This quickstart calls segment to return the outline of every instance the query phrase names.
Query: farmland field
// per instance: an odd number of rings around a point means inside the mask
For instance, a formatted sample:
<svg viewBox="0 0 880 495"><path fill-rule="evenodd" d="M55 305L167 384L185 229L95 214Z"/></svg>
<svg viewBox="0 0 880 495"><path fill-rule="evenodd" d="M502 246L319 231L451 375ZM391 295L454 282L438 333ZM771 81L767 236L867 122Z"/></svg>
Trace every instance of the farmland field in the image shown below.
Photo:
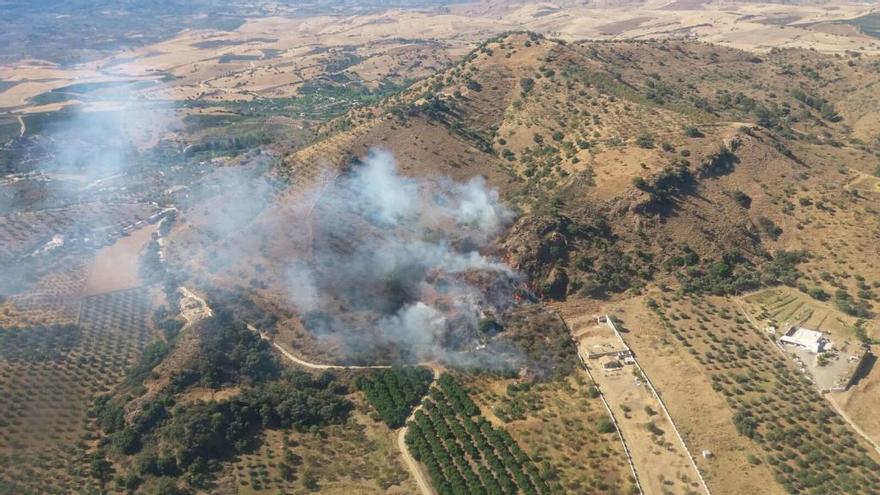
<svg viewBox="0 0 880 495"><path fill-rule="evenodd" d="M545 470L550 466L549 478L556 487L567 493L626 494L635 489L634 481L621 444L614 432L600 431L600 425L609 419L595 388L584 369L579 367L567 376L558 378L550 382L534 384L515 379L478 379L473 383L476 391L474 398L483 413L492 423L501 425Z"/></svg>
<svg viewBox="0 0 880 495"><path fill-rule="evenodd" d="M225 495L334 494L349 495L880 495L880 258L880 16L876 2L797 0L622 0L542 2L471 0L190 1L0 2L0 210L0 494ZM828 351L779 341L798 325L823 333L801 332Z"/></svg>
<svg viewBox="0 0 880 495"><path fill-rule="evenodd" d="M514 493L535 494L552 492L535 464L506 431L493 426L479 414L479 410L464 388L450 375L441 375L438 385L432 388L423 410L417 411L406 435L406 443L416 459L425 464L433 485L441 495L457 493L489 494Z"/></svg>
<svg viewBox="0 0 880 495"><path fill-rule="evenodd" d="M149 323L150 305L145 287L85 297L82 301L77 323L44 327L9 327L0 329L0 393L4 397L0 404L0 454L3 468L0 487L7 493L69 493L84 482L89 460L80 465L71 461L83 454L97 432L88 415L92 400L96 395L107 392L118 383L143 348L153 337ZM34 464L45 466L35 475Z"/></svg>
<svg viewBox="0 0 880 495"><path fill-rule="evenodd" d="M757 466L766 465L773 471L774 476L787 491L824 490L834 493L873 493L878 481L878 455L838 417L809 379L799 374L791 362L768 339L763 330L755 327L739 313L735 304L720 299L684 300L676 301L664 296L656 300L655 316L672 338L680 342L708 377L715 392L723 397L733 415L733 422L739 435L754 442L763 452L749 457L750 463ZM799 306L784 298L785 306ZM782 311L789 313L797 311L789 308Z"/></svg>
<svg viewBox="0 0 880 495"><path fill-rule="evenodd" d="M379 422L358 411L343 424L332 426L320 433L301 432L285 430L268 430L264 432L260 447L253 452L240 455L219 477L218 482L226 493L237 493L242 495L287 493L300 495L314 492L400 495L415 493L415 486L399 459L393 434Z"/></svg>

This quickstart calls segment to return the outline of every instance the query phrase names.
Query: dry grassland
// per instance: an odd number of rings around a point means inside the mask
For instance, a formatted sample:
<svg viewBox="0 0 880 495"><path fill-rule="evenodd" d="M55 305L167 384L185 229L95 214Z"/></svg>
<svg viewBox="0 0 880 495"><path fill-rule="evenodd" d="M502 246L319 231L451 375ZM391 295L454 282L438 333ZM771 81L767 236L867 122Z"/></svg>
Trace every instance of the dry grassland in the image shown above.
<svg viewBox="0 0 880 495"><path fill-rule="evenodd" d="M578 368L572 375L546 383L531 384L517 380L503 380L484 378L472 379L473 398L486 418L494 424L503 427L543 470L545 460L555 473L555 478L568 493L627 494L634 483L622 446L614 433L603 433L598 431L599 420L608 416L600 400L588 392L592 384L583 368Z"/></svg>
<svg viewBox="0 0 880 495"><path fill-rule="evenodd" d="M295 494L313 493L316 489L324 493L343 493L355 495L400 495L416 493L418 489L405 468L396 444L396 435L380 422L370 418L365 405L357 400L357 409L346 424L328 427L319 432L306 432L267 430L263 433L261 444L254 452L240 455L228 465L218 479L218 485L227 493L237 493L242 495L286 493Z"/></svg>

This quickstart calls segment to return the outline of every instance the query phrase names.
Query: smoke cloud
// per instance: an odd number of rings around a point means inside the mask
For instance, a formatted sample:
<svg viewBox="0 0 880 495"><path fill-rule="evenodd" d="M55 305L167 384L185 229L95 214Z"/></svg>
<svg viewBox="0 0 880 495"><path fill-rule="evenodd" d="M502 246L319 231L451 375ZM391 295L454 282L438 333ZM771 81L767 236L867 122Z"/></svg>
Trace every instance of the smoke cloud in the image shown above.
<svg viewBox="0 0 880 495"><path fill-rule="evenodd" d="M500 202L498 194L479 177L461 184L446 178L412 178L399 175L393 155L386 151L376 150L346 175L307 192L305 200L312 203L306 223L311 253L287 269L290 300L302 315L306 328L319 335L343 336L351 350L369 352L377 348L395 348L408 358L419 360L455 360L458 353L474 351L485 339L479 333L478 322L488 314L499 312L511 304L518 277L510 268L490 255L493 240L513 221L513 213Z"/></svg>
<svg viewBox="0 0 880 495"><path fill-rule="evenodd" d="M76 213L67 223L47 226L19 255L23 256L60 236L65 251L77 246L93 248L113 241L130 218L147 218L171 203L180 210L179 225L164 240L164 251L175 279L197 287L268 291L269 297L282 291L312 335L333 341L350 360L375 363L378 357L401 362L437 360L453 364L490 366L516 353L500 349L479 325L487 316L500 320L521 284L520 277L494 255L496 238L512 223L515 214L500 201L499 194L479 177L460 183L445 177L408 177L399 173L392 153L375 149L361 162L315 186L291 193L271 177L272 154L255 153L222 163L166 162L156 146L181 123L170 118L172 108L156 108L120 91L113 111L74 111L44 131L34 144L45 192L39 207L77 205ZM7 279L32 279L27 268ZM105 214L108 206L119 204L120 213Z"/></svg>

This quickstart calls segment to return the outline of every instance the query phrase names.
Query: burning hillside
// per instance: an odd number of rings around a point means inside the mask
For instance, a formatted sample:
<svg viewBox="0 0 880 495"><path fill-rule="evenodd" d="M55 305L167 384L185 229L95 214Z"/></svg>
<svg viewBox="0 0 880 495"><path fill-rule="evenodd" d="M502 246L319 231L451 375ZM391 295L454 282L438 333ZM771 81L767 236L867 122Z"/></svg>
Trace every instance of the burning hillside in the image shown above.
<svg viewBox="0 0 880 495"><path fill-rule="evenodd" d="M498 335L506 312L522 294L520 276L492 255L495 240L513 220L513 213L499 201L498 193L478 178L462 183L443 178L410 178L399 175L393 158L388 152L375 151L346 175L308 193L305 200L312 202L306 227L311 253L288 269L289 297L301 315L305 327L318 336L341 339L348 355L361 359L375 359L378 351L404 361L440 360L453 364L493 367L510 362L520 353Z"/></svg>

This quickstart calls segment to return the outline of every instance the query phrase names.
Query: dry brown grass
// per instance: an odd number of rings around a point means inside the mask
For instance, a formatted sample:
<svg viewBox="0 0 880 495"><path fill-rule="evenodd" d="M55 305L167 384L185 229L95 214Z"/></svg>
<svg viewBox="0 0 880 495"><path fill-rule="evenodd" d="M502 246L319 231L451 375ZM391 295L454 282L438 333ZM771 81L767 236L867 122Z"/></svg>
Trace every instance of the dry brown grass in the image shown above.
<svg viewBox="0 0 880 495"><path fill-rule="evenodd" d="M529 390L508 393L508 386L519 384L521 380L503 380L480 378L472 380L473 398L489 421L504 428L535 461L538 467L546 460L556 473L555 479L567 493L592 493L625 494L632 484L631 472L618 437L612 433L598 433L597 426L599 419L608 416L599 399L590 397L588 390L591 384L585 371L578 367L572 375L547 383L534 384ZM522 411L521 417L511 411ZM505 422L498 414L510 421Z"/></svg>
<svg viewBox="0 0 880 495"><path fill-rule="evenodd" d="M733 414L722 397L712 389L704 368L663 329L644 305L644 298L636 298L616 303L604 309L621 320L629 330L624 337L638 357L640 364L657 388L691 451L699 456L703 449L711 451L714 457L710 460L697 457L697 463L712 493L726 494L749 493L786 493L777 484L766 464L752 465L746 460L749 455L761 456L761 449L737 433L732 423Z"/></svg>
<svg viewBox="0 0 880 495"><path fill-rule="evenodd" d="M731 300L713 297L680 299L660 294L650 294L661 305L657 313L647 310L641 297L609 305L610 311L622 318L629 331L626 336L647 372L657 383L675 420L681 425L684 434L697 449L707 448L715 454L715 459L699 461L708 476L707 480L713 492L740 494L744 485L763 492L775 484L770 472L779 470L769 464L779 447L767 426L803 429L802 439L813 449L825 449L829 429L834 428L836 438L846 435L853 440L852 450L841 450L841 455L865 455L875 458L873 450L838 418L809 381L802 381L792 362L778 351L762 330L753 327ZM758 419L759 434L752 441L737 433L731 425L736 411L746 411ZM756 462L746 462L754 455ZM865 481L870 487L874 481Z"/></svg>
<svg viewBox="0 0 880 495"><path fill-rule="evenodd" d="M263 432L261 444L256 451L241 455L226 466L218 481L225 493L252 494L274 494L280 491L295 494L314 493L304 482L304 478L312 478L316 483L318 491L325 493L348 493L360 495L374 494L399 495L417 493L417 488L405 468L396 444L396 435L381 423L370 418L365 405L357 398L357 410L345 424L325 428L315 433L277 430L267 430ZM285 478L281 469L286 449L299 458L299 463L293 468L292 476Z"/></svg>

